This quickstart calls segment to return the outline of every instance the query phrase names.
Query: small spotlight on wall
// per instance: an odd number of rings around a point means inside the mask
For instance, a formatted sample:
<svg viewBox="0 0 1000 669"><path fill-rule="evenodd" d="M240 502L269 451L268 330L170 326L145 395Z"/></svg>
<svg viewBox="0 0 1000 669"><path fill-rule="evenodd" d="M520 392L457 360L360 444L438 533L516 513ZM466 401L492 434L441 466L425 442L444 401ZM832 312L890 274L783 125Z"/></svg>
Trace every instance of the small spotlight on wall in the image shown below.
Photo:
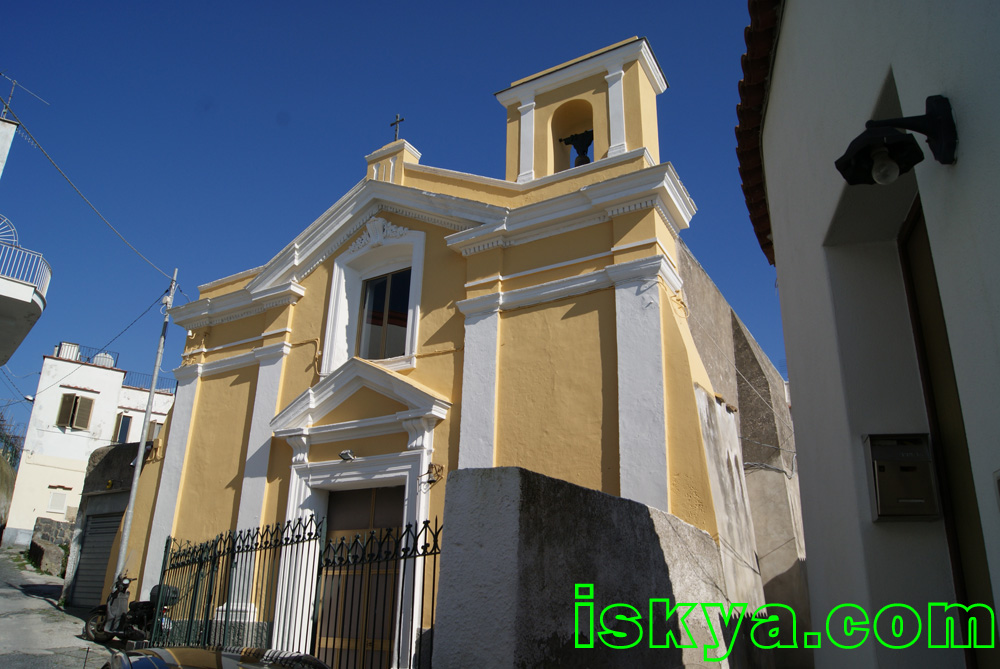
<svg viewBox="0 0 1000 669"><path fill-rule="evenodd" d="M926 135L928 145L935 159L942 164L953 164L956 158L957 134L949 100L942 96L929 96L925 103L926 115L866 122L866 131L852 141L844 155L835 161L835 165L849 185L866 184L889 184L922 160L924 156L914 136L900 130L909 130Z"/></svg>
<svg viewBox="0 0 1000 669"><path fill-rule="evenodd" d="M353 452L349 449L344 449L346 450L341 451L339 455L342 460L347 461L352 461L356 459L356 457Z"/></svg>

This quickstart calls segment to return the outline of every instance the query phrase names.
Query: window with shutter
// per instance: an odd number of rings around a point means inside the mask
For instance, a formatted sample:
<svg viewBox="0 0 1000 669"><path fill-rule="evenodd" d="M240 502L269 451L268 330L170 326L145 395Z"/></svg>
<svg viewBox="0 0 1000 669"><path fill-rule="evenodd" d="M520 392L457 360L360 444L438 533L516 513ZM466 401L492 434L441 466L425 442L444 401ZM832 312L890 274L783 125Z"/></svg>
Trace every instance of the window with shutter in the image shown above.
<svg viewBox="0 0 1000 669"><path fill-rule="evenodd" d="M93 399L85 397L78 397L77 405L73 421L73 427L76 429L88 429L93 406Z"/></svg>
<svg viewBox="0 0 1000 669"><path fill-rule="evenodd" d="M56 423L57 426L64 427L69 427L72 423L73 412L76 404L76 395L72 394L63 394Z"/></svg>
<svg viewBox="0 0 1000 669"><path fill-rule="evenodd" d="M60 427L67 427L75 429L88 429L94 402L93 398L84 397L73 394L64 394L61 400L60 407L56 422L56 425Z"/></svg>

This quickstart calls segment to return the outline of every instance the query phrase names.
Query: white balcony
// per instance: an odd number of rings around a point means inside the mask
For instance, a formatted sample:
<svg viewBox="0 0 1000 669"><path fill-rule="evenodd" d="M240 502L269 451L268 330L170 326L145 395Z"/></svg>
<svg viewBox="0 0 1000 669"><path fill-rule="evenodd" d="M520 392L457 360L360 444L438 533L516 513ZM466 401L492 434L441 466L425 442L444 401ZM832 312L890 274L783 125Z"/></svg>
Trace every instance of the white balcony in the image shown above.
<svg viewBox="0 0 1000 669"><path fill-rule="evenodd" d="M0 365L5 364L26 336L40 316L46 305L46 295L51 275L51 269L41 254L17 246L16 234L8 220L0 215Z"/></svg>

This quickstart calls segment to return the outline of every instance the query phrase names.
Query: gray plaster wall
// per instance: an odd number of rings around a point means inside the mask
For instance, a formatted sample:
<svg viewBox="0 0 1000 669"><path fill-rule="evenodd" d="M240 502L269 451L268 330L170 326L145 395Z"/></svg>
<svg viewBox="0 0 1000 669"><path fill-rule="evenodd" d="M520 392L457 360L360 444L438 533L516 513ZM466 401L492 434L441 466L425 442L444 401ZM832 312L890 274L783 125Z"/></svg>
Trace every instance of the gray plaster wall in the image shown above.
<svg viewBox="0 0 1000 669"><path fill-rule="evenodd" d="M755 531L750 509L750 503L744 478L743 463L735 412L703 388L697 387L695 391L707 461L721 550L721 562L728 595L735 601L748 602L753 610L766 604L757 562Z"/></svg>
<svg viewBox="0 0 1000 669"><path fill-rule="evenodd" d="M449 474L444 516L447 520L441 559L440 582L434 634L434 666L438 669L465 669L469 667L594 667L767 666L766 658L734 660L704 665L701 649L650 649L648 642L649 599L668 598L673 602L728 603L718 548L708 534L667 513L633 502L517 468L458 469ZM596 616L607 605L627 602L643 612L645 629L642 641L632 649L614 650L597 641L593 649L575 647L575 585L592 583ZM703 617L690 616L692 633L698 645L711 643L711 635ZM678 630L676 617L655 624L653 634L662 642L668 628Z"/></svg>
<svg viewBox="0 0 1000 669"><path fill-rule="evenodd" d="M723 551L724 569L730 589L748 593L748 571L758 575L766 602L790 605L796 612L800 629L811 630L810 615L795 439L785 380L723 297L720 291L686 246L680 245L678 254L684 297L689 312L688 323L696 346L711 379L718 406L711 408L709 398L699 395L699 408L710 467L720 540L734 549L730 552ZM721 476L736 456L727 445L722 405L734 412L741 463L730 482ZM777 667L812 667L812 652L801 649L774 654ZM751 522L743 515L748 505ZM750 528L752 541L745 535Z"/></svg>
<svg viewBox="0 0 1000 669"><path fill-rule="evenodd" d="M737 375L733 368L733 354L732 309L708 274L682 241L678 240L678 262L679 272L683 280L683 293L688 312L688 325L699 354L712 382L713 389L729 403L735 406L737 401Z"/></svg>

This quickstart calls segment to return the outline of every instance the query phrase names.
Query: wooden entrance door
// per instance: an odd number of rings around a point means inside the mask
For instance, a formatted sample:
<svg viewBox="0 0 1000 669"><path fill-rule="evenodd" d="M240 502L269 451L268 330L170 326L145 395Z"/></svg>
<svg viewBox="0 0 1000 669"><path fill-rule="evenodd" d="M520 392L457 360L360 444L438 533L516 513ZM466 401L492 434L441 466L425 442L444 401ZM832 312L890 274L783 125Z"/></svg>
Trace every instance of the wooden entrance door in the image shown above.
<svg viewBox="0 0 1000 669"><path fill-rule="evenodd" d="M353 667L390 667L397 616L396 605L398 585L398 544L403 516L405 487L399 486L330 492L328 509L327 555L333 557L324 567L322 575L321 606L318 622L316 654L334 669Z"/></svg>

